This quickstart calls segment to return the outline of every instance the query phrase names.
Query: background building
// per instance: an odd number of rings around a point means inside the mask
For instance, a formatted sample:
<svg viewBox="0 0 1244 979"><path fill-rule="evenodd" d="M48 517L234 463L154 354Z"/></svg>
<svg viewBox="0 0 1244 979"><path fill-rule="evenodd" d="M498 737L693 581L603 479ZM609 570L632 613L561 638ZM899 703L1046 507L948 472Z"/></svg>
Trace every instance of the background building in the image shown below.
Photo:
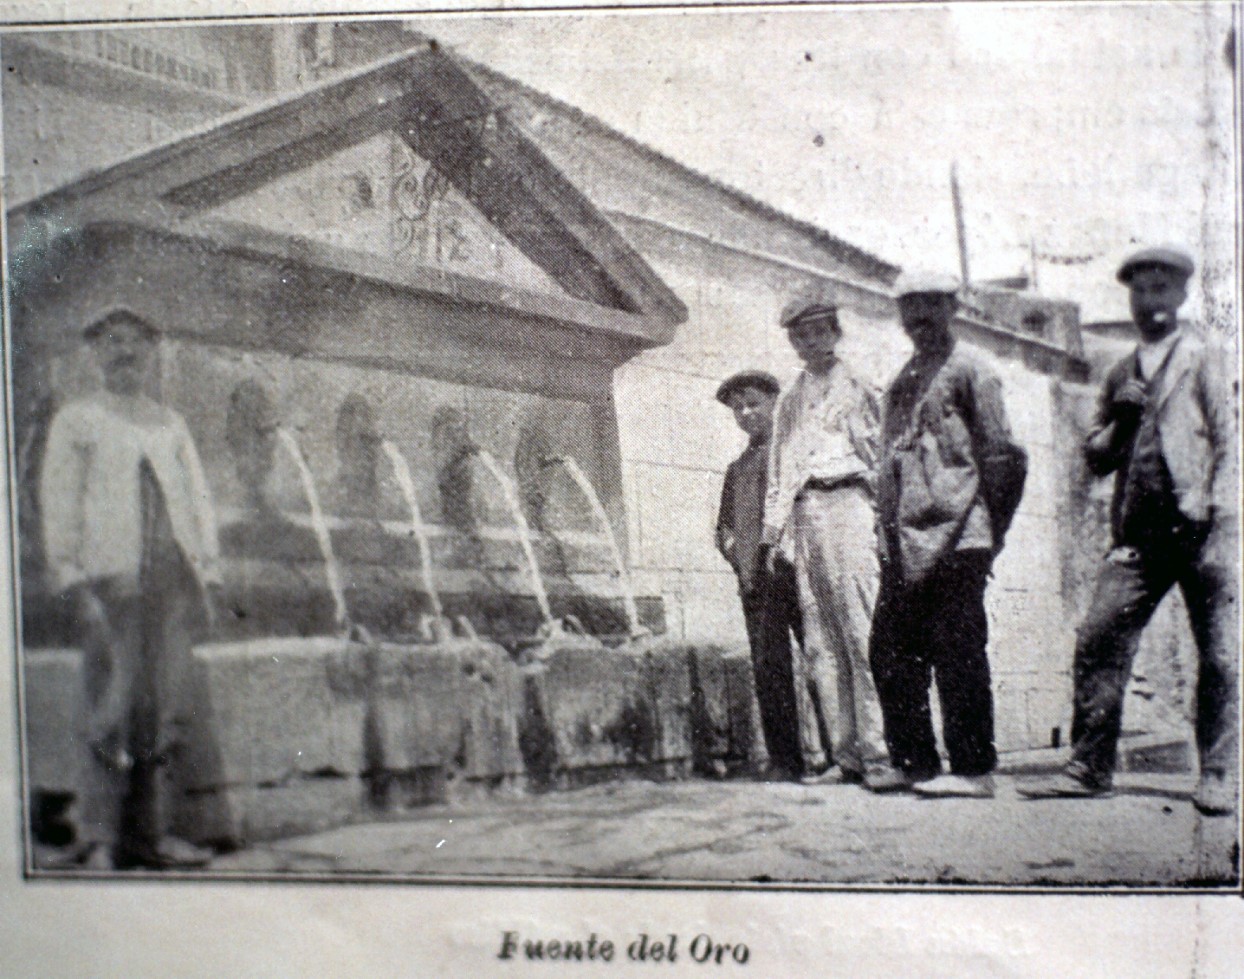
<svg viewBox="0 0 1244 979"><path fill-rule="evenodd" d="M722 474L743 438L712 394L722 377L744 367L768 368L786 380L797 367L776 315L795 293L816 292L840 304L846 336L841 353L879 388L896 373L911 349L898 323L890 288L899 268L834 236L679 164L579 111L479 64L458 62L481 94L611 226L686 307L686 319L676 330L612 356L612 371L581 372L559 389L568 402L595 406L582 417L546 405L542 418L575 444L617 444L591 463L639 595L661 598L665 629L680 639L743 642L743 627L732 574L713 548L712 529ZM289 98L309 86L428 41L394 22L79 31L3 37L6 201L11 211L130 155L188 132L208 132L229 114ZM1076 451L1092 396L1075 306L1012 290L980 288L971 293L959 324L964 340L998 363L1014 428L1031 456L1028 488L989 593L999 746L1004 752L1050 746L1068 740L1072 629L1085 605L1094 562L1103 549L1103 514ZM536 293L564 291L491 221L437 176L434 167L381 134L247 192L213 216L328 248L355 250L421 272L442 270ZM359 389L373 392L381 434L431 440L433 435L401 432L402 399L376 355L370 368L356 354L312 350L312 365L277 369L292 406L309 384L324 417L304 427L314 468L329 473L335 468L333 425L337 405ZM502 401L498 372L473 379L464 408ZM186 354L173 396L193 400L195 355ZM226 507L238 494L220 460L214 490ZM18 392L17 424L36 424L35 399ZM223 431L208 428L195 437L223 459ZM500 461L523 483L517 448L509 441ZM492 427L500 432L513 414L498 406ZM1147 650L1153 662L1173 662L1169 648ZM560 383L530 375L527 390ZM601 436L575 433L582 423Z"/></svg>

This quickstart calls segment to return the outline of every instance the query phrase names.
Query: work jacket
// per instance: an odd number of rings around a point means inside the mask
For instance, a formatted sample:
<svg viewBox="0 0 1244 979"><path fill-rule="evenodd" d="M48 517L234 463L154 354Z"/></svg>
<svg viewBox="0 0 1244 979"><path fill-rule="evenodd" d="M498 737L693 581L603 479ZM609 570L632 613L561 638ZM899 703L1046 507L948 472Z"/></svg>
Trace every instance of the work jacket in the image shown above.
<svg viewBox="0 0 1244 979"><path fill-rule="evenodd" d="M1235 519L1239 509L1238 484L1239 455L1236 434L1235 401L1229 374L1239 360L1186 334L1179 336L1144 410L1148 420L1155 420L1163 457L1169 473L1175 501L1181 514L1193 524ZM1136 350L1116 363L1106 377L1084 448L1088 469L1097 477L1117 473L1111 516L1116 542L1119 536L1127 474L1133 439L1113 439L1104 447L1094 447L1102 432L1116 421L1115 394L1125 383L1140 376Z"/></svg>
<svg viewBox="0 0 1244 979"><path fill-rule="evenodd" d="M1028 460L1025 451L1013 439L1003 400L1000 379L991 367L956 344L943 359L917 354L906 364L887 390L882 423L882 458L878 476L878 509L882 557L910 586L924 579L943 556L957 550L999 551L1023 492Z"/></svg>

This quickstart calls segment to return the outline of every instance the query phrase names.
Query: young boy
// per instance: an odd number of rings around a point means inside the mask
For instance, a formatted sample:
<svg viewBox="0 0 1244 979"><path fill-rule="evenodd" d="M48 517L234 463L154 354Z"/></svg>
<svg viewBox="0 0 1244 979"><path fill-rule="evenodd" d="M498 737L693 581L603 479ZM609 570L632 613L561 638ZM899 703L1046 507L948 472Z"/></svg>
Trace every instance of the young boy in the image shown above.
<svg viewBox="0 0 1244 979"><path fill-rule="evenodd" d="M795 670L799 727L808 783L862 782L870 789L886 792L889 769L880 708L868 660L868 637L878 585L873 489L879 425L879 403L872 389L857 379L834 352L843 334L834 305L807 298L791 303L779 319L805 368L777 403L770 454L762 546L771 565L777 553L793 554L803 626L803 645Z"/></svg>
<svg viewBox="0 0 1244 979"><path fill-rule="evenodd" d="M791 630L800 633L799 609L792 566L780 561L770 571L759 558L770 438L779 383L773 376L761 371L744 371L722 382L715 398L733 411L737 424L749 436L749 444L726 471L717 525L717 546L737 574L754 669L757 696L769 759L769 778L794 780L801 774L801 758L797 728L791 641Z"/></svg>

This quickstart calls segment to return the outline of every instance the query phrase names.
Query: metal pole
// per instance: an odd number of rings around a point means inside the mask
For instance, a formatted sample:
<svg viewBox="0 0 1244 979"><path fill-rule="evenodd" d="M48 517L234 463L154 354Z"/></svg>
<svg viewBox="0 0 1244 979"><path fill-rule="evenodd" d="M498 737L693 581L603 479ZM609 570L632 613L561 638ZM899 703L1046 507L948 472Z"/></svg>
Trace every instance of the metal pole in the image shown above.
<svg viewBox="0 0 1244 979"><path fill-rule="evenodd" d="M951 193L957 233L961 278L965 286L970 283L970 278L965 228L962 204L957 175L957 163L952 162L950 172Z"/></svg>

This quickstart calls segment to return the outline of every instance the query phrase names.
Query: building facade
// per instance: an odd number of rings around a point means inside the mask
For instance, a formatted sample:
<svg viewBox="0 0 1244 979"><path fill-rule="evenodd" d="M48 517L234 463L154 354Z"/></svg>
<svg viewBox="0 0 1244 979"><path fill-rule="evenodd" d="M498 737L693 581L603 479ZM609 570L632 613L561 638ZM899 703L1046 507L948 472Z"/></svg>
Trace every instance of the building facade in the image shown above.
<svg viewBox="0 0 1244 979"><path fill-rule="evenodd" d="M533 166L549 196L534 199L551 214L563 180L616 232L620 245L603 232L559 280L556 245L522 237L533 210L503 202L506 184L465 192L440 148L403 138L388 118L362 133L335 116L318 128L312 116L280 146L340 139L272 172L244 159L232 175L216 167L201 185L177 183L178 202L213 223L212 240L255 263L222 269L192 249L180 253L177 276L215 275L213 289L246 297L228 310L203 286L193 308L168 303L158 311L168 322L197 318L169 343L164 393L193 421L223 511L237 510L245 493L235 477L223 412L197 402L203 389L227 393L248 378L263 376L318 474L338 471L337 420L347 399L360 394L373 408L376 429L416 460L438 460L416 487L435 531L455 520L440 474L462 436L490 444L533 525L571 531L536 546L541 563L567 563L565 591L604 595L617 586L608 562L565 554L601 538L591 509L566 486L530 474L553 456L576 455L600 494L646 622L683 642L744 642L734 576L714 550L712 533L721 478L743 437L712 394L722 378L741 368L765 368L787 381L798 367L776 318L795 294L815 292L838 303L846 335L840 353L880 389L910 354L890 290L897 266L679 164L574 108L478 64L452 59L470 86L446 92L432 114L476 106L470 145L507 145L508 163ZM303 24L7 35L2 42L8 208L24 212L67 188L91 188L90 170L132 167L160 143L170 158L225 126L429 42L395 23ZM988 596L1000 750L1054 747L1068 738L1072 628L1084 605L1101 519L1075 448L1092 400L1074 306L997 289L974 293L958 324L961 337L999 367L1015 432L1031 454L1029 483ZM73 390L82 367L58 351L39 391L17 392L18 424L34 425L41 396ZM606 293L627 271L608 267L625 244L658 280L645 283L647 309ZM332 324L309 332L288 313L283 288L326 298L310 314ZM339 282L306 272L306 257L373 283L343 297ZM274 475L276 502L296 511L301 492L291 471ZM510 550L494 562L512 589L523 590L522 559ZM400 287L435 297L417 316L383 290ZM484 524L500 527L512 521L495 492ZM472 340L433 351L418 339L448 333ZM444 552L447 574L470 574L472 558ZM85 311L85 300L53 308L67 320ZM560 323L555 341L538 324L543 317ZM574 228L575 214L561 210L557 227ZM116 134L101 154L98 132ZM517 331L515 315L536 325Z"/></svg>

